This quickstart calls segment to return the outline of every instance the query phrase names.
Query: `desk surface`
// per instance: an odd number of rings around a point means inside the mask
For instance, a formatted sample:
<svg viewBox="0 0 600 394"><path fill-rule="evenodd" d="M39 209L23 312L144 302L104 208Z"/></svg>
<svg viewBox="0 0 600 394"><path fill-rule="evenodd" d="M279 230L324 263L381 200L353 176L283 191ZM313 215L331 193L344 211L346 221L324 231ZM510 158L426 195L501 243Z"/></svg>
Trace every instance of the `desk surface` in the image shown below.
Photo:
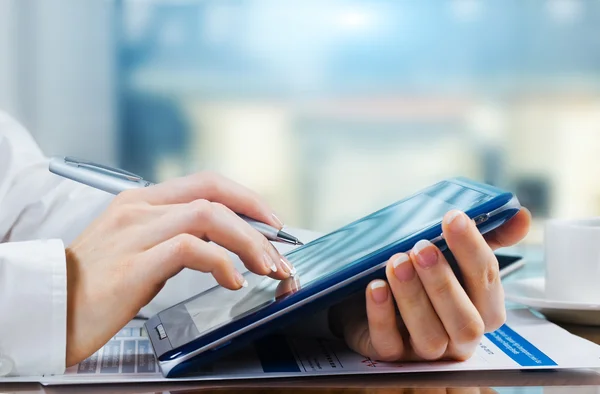
<svg viewBox="0 0 600 394"><path fill-rule="evenodd" d="M87 393L121 393L125 394L144 393L165 393L182 394L215 392L255 394L262 393L284 394L291 393L353 393L357 394L420 393L450 393L454 394L499 393L531 394L536 393L580 393L584 394L600 393L600 373L592 371L540 371L536 372L511 372L408 374L392 376L368 376L337 378L320 378L231 382L213 383L173 383L133 385L106 385L78 387L74 386L54 387L43 387L34 384L30 385L15 384L0 386L0 392L35 393L79 393L83 391Z"/></svg>
<svg viewBox="0 0 600 394"><path fill-rule="evenodd" d="M467 372L408 374L368 376L291 379L280 379L252 381L193 383L177 383L86 386L84 390L88 393L175 393L182 394L215 392L224 393L231 392L248 394L269 393L277 394L298 393L353 393L386 394L390 393L433 394L443 393L460 394L514 393L518 394L549 393L600 394L600 371L591 371L546 371L524 372L515 371L499 372ZM0 394L4 392L35 393L80 393L83 387L44 387L34 384L16 384L4 385L0 384ZM510 281L519 278L539 276L543 271L539 250L516 251L528 256L526 266L505 280ZM600 327L586 327L570 325L561 325L574 334L579 335L600 344Z"/></svg>

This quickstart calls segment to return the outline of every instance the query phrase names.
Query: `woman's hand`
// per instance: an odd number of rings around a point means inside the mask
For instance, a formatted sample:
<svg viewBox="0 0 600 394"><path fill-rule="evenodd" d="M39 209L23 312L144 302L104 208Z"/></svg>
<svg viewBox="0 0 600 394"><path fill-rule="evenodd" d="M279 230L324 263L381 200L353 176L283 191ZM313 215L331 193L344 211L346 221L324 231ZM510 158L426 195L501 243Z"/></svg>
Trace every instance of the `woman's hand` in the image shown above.
<svg viewBox="0 0 600 394"><path fill-rule="evenodd" d="M366 294L334 307L330 313L334 330L342 334L350 347L365 356L382 361L409 361L447 359L466 360L474 353L484 333L494 331L504 323L506 317L503 288L500 281L498 263L492 250L512 245L524 238L530 227L531 215L524 209L498 229L484 237L480 234L475 225L465 214L459 211L452 211L446 214L443 223L443 232L449 248L456 259L464 278L464 289L459 283L450 266L438 248L427 241L418 242L410 254L397 254L388 261L386 272L387 281L375 280L367 287ZM356 302L362 303L362 307L356 307Z"/></svg>
<svg viewBox="0 0 600 394"><path fill-rule="evenodd" d="M250 271L278 279L288 278L292 269L288 261L281 256L265 237L237 216L234 212L245 215L278 228L283 226L267 204L251 191L233 182L212 173L201 173L143 189L127 191L118 195L106 211L79 236L67 250L67 348L66 361L68 366L76 364L92 354L102 346L136 315L140 309L153 299L168 279L187 268L209 273L224 287L236 290L246 285L245 279L234 267L226 249L238 255Z"/></svg>

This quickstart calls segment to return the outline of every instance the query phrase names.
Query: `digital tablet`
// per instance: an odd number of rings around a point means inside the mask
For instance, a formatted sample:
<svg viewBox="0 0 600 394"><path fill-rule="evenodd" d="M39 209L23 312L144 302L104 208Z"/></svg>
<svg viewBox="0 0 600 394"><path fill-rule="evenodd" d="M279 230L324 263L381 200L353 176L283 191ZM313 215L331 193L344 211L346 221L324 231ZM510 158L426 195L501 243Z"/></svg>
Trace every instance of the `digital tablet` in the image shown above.
<svg viewBox="0 0 600 394"><path fill-rule="evenodd" d="M441 225L444 214L453 209L462 210L473 219L482 233L488 232L504 223L519 211L520 205L513 193L463 178L453 178L433 185L415 194L319 238L286 254L287 258L297 270L295 277L282 281L247 273L248 287L233 291L217 286L161 312L147 321L145 325L162 372L167 378L192 374L205 364L296 319L307 317L342 300L357 291L363 291L371 280L385 277L385 264L392 254L409 251L420 239L428 239L445 251L446 247L442 234Z"/></svg>

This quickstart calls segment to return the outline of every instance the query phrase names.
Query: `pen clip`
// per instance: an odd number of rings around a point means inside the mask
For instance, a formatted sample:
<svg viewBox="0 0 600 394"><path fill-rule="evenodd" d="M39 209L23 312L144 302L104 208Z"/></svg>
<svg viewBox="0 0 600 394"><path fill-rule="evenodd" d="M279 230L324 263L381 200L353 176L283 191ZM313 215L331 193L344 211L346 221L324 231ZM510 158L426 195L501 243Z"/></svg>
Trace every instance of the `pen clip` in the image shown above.
<svg viewBox="0 0 600 394"><path fill-rule="evenodd" d="M87 169L94 171L103 173L121 178L127 180L134 182L142 181L144 179L138 175L132 173L127 171L83 160L72 157L65 157L64 160L66 164Z"/></svg>

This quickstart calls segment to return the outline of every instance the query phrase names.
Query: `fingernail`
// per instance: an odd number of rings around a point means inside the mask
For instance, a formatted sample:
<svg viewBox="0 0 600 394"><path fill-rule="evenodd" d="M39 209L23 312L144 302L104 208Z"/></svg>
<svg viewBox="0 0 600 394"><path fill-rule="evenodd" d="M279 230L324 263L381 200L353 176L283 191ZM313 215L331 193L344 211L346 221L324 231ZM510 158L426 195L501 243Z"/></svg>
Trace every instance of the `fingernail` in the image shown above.
<svg viewBox="0 0 600 394"><path fill-rule="evenodd" d="M264 260L264 263L265 267L273 272L277 272L277 267L269 255L270 254L265 253L263 256Z"/></svg>
<svg viewBox="0 0 600 394"><path fill-rule="evenodd" d="M236 280L240 286L241 286L244 288L248 287L248 281L244 278L242 274L237 271L235 271Z"/></svg>
<svg viewBox="0 0 600 394"><path fill-rule="evenodd" d="M412 264L408 255L403 253L402 253L393 261L392 266L393 264L394 273L397 279L401 282L406 282L411 280L414 278L415 272L414 268Z"/></svg>
<svg viewBox="0 0 600 394"><path fill-rule="evenodd" d="M296 270L286 258L282 257L281 256L280 260L285 271L291 275L292 276L294 276L296 274Z"/></svg>
<svg viewBox="0 0 600 394"><path fill-rule="evenodd" d="M454 232L460 232L466 229L467 221L464 213L458 210L454 210L447 214L446 218L446 222L450 230Z"/></svg>
<svg viewBox="0 0 600 394"><path fill-rule="evenodd" d="M370 284L371 289L372 297L376 304L381 304L387 301L388 297L387 284L382 280L376 280Z"/></svg>
<svg viewBox="0 0 600 394"><path fill-rule="evenodd" d="M279 226L279 228L282 228L284 224L283 223L277 216L275 213L272 213L272 216L275 221Z"/></svg>
<svg viewBox="0 0 600 394"><path fill-rule="evenodd" d="M421 240L413 247L413 252L416 256L417 262L421 267L425 269L430 268L435 265L438 261L438 255L436 249L430 241L426 240Z"/></svg>
<svg viewBox="0 0 600 394"><path fill-rule="evenodd" d="M279 267L283 272L291 275L291 269L287 263L282 259L280 257L279 262L280 260Z"/></svg>

